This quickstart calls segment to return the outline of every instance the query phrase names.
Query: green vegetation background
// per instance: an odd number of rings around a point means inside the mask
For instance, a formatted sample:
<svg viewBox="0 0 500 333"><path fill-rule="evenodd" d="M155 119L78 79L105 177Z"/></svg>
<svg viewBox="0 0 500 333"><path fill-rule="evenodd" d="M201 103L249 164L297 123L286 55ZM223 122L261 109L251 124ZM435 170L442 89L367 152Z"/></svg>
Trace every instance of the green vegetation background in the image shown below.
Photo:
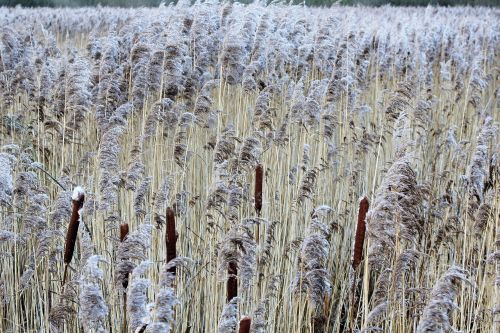
<svg viewBox="0 0 500 333"><path fill-rule="evenodd" d="M21 5L25 7L46 6L54 7L65 6L75 7L82 6L94 6L100 4L104 6L137 7L138 6L156 6L163 2L168 3L173 0L97 0L0 0L0 6L12 6ZM377 6L386 4L408 6L425 6L429 4L436 5L450 6L457 5L472 5L495 6L500 6L500 0L340 0L340 4L351 5L359 4ZM305 3L312 6L329 6L338 0L305 0ZM295 3L303 3L304 0L291 0ZM251 2L247 0L241 0L241 2Z"/></svg>

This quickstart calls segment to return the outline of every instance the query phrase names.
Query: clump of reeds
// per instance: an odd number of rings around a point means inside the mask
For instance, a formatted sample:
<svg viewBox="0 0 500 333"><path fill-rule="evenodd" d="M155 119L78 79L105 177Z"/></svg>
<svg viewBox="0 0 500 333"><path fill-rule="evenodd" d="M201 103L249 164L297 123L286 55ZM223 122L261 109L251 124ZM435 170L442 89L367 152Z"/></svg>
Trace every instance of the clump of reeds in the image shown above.
<svg viewBox="0 0 500 333"><path fill-rule="evenodd" d="M100 8L0 8L0 143L0 152L0 331L86 332L250 332L254 333L362 331L420 332L456 330L489 333L498 331L499 301L498 181L500 173L498 61L499 55L498 9L475 7L402 7L317 9L293 5L203 1L178 0L175 5L139 9ZM438 274L457 264L468 269L477 289L459 287L466 273L455 267L439 278ZM72 200L73 183L82 185L86 191ZM374 200L356 202L362 192ZM53 283L62 275L63 285ZM189 264L194 270L180 270Z"/></svg>

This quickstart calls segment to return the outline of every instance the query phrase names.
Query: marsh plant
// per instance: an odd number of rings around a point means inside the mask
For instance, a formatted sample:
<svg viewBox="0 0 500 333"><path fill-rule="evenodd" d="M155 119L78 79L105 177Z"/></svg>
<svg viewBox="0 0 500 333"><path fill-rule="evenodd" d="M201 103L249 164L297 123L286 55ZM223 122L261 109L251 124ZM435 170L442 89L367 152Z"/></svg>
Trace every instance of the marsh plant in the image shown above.
<svg viewBox="0 0 500 333"><path fill-rule="evenodd" d="M251 4L178 1L177 5L130 9L100 7L65 9L0 8L0 332L260 332L500 332L500 30L499 9L488 8L333 7L329 9L256 2Z"/></svg>

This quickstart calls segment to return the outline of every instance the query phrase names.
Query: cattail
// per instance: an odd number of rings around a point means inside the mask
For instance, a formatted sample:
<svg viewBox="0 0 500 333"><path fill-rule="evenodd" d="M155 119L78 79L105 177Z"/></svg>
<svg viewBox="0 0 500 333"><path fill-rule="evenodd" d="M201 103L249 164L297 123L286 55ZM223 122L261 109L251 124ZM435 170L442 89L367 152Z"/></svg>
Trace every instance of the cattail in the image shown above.
<svg viewBox="0 0 500 333"><path fill-rule="evenodd" d="M85 195L83 188L78 186L74 189L72 197L72 211L70 221L67 232L66 236L64 257L65 269L64 268L63 285L65 284L67 273L67 269L72 259L74 251L78 230L81 217L79 211L83 206Z"/></svg>
<svg viewBox="0 0 500 333"><path fill-rule="evenodd" d="M239 333L248 333L250 332L251 322L251 318L248 316L244 316L240 321Z"/></svg>
<svg viewBox="0 0 500 333"><path fill-rule="evenodd" d="M366 226L366 215L369 207L369 203L367 197L362 197L359 202L358 219L356 230L353 254L352 261L352 269L349 274L350 275L351 293L351 318L356 318L358 309L359 301L357 293L357 286L355 272L361 262L363 255L363 248L365 236Z"/></svg>
<svg viewBox="0 0 500 333"><path fill-rule="evenodd" d="M262 201L263 179L263 168L261 164L260 164L256 166L255 171L255 191L254 195L255 203L255 208L258 216L260 216L261 211L262 207Z"/></svg>
<svg viewBox="0 0 500 333"><path fill-rule="evenodd" d="M262 206L262 200L263 178L263 169L261 164L258 164L255 169L255 191L254 193L255 207L257 214L260 217ZM257 225L256 239L258 243L259 241L260 232L259 229L259 225Z"/></svg>
<svg viewBox="0 0 500 333"><path fill-rule="evenodd" d="M238 285L237 278L237 264L233 262L230 262L229 265L228 269L227 290L227 302L229 302L238 295L237 292Z"/></svg>
<svg viewBox="0 0 500 333"><path fill-rule="evenodd" d="M129 232L129 225L126 223L120 225L120 241L122 244L125 240ZM123 306L124 314L123 312L124 317L122 329L123 333L127 332L126 331L127 325L126 312L127 296L126 292L124 291L123 298ZM124 290L128 287L128 274L127 274L123 277L122 284Z"/></svg>
<svg viewBox="0 0 500 333"><path fill-rule="evenodd" d="M176 258L176 243L177 239L175 223L175 214L174 210L169 206L166 211L167 224L166 231L166 239L167 263ZM175 266L171 268L170 267L169 272L175 275L176 271Z"/></svg>
<svg viewBox="0 0 500 333"><path fill-rule="evenodd" d="M129 225L126 223L122 224L121 223L120 230L120 242L123 242L128 234L129 232Z"/></svg>
<svg viewBox="0 0 500 333"><path fill-rule="evenodd" d="M358 219L355 237L354 252L352 262L352 267L356 270L360 263L362 259L365 234L366 226L365 219L366 221L366 216L369 206L368 198L364 197L360 199L359 204Z"/></svg>

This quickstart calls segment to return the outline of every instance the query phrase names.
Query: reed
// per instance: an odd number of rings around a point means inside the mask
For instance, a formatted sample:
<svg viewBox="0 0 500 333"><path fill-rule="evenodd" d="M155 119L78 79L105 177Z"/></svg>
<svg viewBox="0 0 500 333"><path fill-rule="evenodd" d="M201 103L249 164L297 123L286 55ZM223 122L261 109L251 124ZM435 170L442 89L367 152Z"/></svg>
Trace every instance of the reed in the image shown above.
<svg viewBox="0 0 500 333"><path fill-rule="evenodd" d="M0 8L0 314L0 332L234 332L248 330L255 333L373 331L402 332L448 330L492 333L498 331L498 264L500 114L498 102L500 39L498 9L477 7L355 7L315 8L277 3L200 2L178 1L173 5L136 9L112 8Z"/></svg>

